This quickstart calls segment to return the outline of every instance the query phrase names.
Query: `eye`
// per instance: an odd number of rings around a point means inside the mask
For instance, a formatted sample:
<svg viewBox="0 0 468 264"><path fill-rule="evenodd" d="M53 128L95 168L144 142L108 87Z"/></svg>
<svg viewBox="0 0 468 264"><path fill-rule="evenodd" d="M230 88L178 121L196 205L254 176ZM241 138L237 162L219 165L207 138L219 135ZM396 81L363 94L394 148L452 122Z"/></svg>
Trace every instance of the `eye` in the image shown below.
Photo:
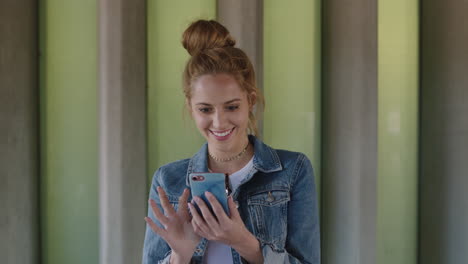
<svg viewBox="0 0 468 264"><path fill-rule="evenodd" d="M225 107L228 109L226 110L233 111L234 111L238 109L240 107L237 105L233 105Z"/></svg>
<svg viewBox="0 0 468 264"><path fill-rule="evenodd" d="M207 107L202 107L204 108L199 108L199 111L203 113L209 113L211 110L211 108Z"/></svg>

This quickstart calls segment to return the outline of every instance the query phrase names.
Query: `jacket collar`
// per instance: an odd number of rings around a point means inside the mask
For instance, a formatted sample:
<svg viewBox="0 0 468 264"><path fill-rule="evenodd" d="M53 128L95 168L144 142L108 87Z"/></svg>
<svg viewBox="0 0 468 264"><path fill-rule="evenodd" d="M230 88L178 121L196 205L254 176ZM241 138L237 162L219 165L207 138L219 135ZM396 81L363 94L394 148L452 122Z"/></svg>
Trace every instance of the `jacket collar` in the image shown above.
<svg viewBox="0 0 468 264"><path fill-rule="evenodd" d="M254 136L249 134L249 141L253 144L254 148L254 157L253 162L254 168L261 172L268 173L282 170L282 166L278 155L274 149L265 144ZM186 181L186 185L189 186L189 177L190 173L197 172L208 172L208 162L207 158L208 154L208 146L206 142L197 153L190 159L187 170Z"/></svg>

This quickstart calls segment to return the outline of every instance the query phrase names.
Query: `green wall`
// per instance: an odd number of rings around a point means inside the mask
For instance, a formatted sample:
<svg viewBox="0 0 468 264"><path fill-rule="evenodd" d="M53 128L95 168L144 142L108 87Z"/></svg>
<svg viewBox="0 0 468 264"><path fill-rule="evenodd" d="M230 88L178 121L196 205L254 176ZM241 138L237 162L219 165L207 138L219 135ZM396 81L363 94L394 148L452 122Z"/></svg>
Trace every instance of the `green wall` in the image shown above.
<svg viewBox="0 0 468 264"><path fill-rule="evenodd" d="M88 0L77 1L45 0L39 2L40 6L40 135L41 175L40 184L41 230L41 248L42 264L69 264L98 263L98 202L97 189L98 185L97 166L97 70L96 66L97 52L96 1Z"/></svg>
<svg viewBox="0 0 468 264"><path fill-rule="evenodd" d="M412 264L417 262L417 241L418 153L418 42L419 1L415 0L394 0L392 1L379 1L378 20L378 68L378 140L377 233L377 264Z"/></svg>
<svg viewBox="0 0 468 264"><path fill-rule="evenodd" d="M189 114L184 109L184 96L182 86L182 74L185 63L189 56L181 43L181 36L186 27L193 21L200 18L207 19L216 19L216 0L177 1L151 0L148 3L148 165L149 177L152 178L152 173L160 166L172 161L191 157L200 147L204 143L204 139L200 136Z"/></svg>
<svg viewBox="0 0 468 264"><path fill-rule="evenodd" d="M304 152L311 160L314 168L318 190L320 185L319 180L320 176L320 139L321 105L320 100L321 94L320 90L321 60L320 54L321 32L321 7L319 1L300 0L293 3L286 1L264 1L264 90L266 104L264 116L264 132L263 137L265 142L276 148Z"/></svg>
<svg viewBox="0 0 468 264"><path fill-rule="evenodd" d="M46 0L40 2L40 60L41 178L40 182L41 230L41 251L43 263L97 263L99 248L98 238L97 105L97 0L72 1ZM379 1L379 14L378 126L377 247L377 263L416 263L417 229L418 39L418 1ZM263 140L274 147L304 152L311 159L315 169L318 189L320 189L321 97L321 2L301 0L292 3L281 1L264 1L263 71L266 105L264 119ZM184 100L181 77L188 55L180 43L182 33L191 21L200 18L211 19L216 17L216 0L176 1L150 0L147 7L148 27L148 168L151 175L159 166L168 162L192 156L204 142L187 112L184 119Z"/></svg>

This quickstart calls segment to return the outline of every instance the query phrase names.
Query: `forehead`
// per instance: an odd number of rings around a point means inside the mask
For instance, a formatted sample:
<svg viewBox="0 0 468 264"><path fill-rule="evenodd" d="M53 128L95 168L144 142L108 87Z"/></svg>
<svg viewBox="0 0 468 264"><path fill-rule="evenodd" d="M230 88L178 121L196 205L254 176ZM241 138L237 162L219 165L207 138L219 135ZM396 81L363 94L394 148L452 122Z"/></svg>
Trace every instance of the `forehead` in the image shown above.
<svg viewBox="0 0 468 264"><path fill-rule="evenodd" d="M247 94L241 88L235 78L230 75L226 74L219 74L215 75L204 75L200 77L193 83L192 88L192 102L195 103L201 102L208 103L212 104L221 103L237 98L242 99Z"/></svg>

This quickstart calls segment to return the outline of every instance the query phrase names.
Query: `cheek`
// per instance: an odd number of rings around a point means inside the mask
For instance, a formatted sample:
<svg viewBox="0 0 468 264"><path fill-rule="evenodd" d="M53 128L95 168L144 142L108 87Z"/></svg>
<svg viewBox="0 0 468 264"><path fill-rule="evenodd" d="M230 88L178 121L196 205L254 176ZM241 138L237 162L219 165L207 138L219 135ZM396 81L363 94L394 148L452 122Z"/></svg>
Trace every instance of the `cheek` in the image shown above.
<svg viewBox="0 0 468 264"><path fill-rule="evenodd" d="M210 123L209 118L207 118L201 115L193 115L193 117L197 127L200 129L204 129L208 127Z"/></svg>
<svg viewBox="0 0 468 264"><path fill-rule="evenodd" d="M236 117L234 122L236 122L236 124L240 126L244 126L247 127L248 125L249 118L248 115L249 112L247 111L245 112L244 112Z"/></svg>

